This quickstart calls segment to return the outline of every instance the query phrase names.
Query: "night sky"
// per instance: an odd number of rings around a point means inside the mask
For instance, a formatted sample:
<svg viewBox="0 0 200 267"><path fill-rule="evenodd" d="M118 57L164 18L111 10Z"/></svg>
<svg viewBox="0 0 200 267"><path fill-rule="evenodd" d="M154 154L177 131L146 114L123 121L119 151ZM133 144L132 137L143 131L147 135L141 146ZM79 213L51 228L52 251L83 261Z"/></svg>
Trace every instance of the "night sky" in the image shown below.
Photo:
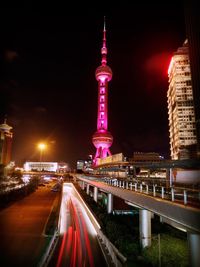
<svg viewBox="0 0 200 267"><path fill-rule="evenodd" d="M108 63L113 72L113 79L109 83L108 103L109 113L108 127L114 138L111 150L113 154L122 152L126 156L131 157L134 151L157 152L169 159L169 136L167 106L167 97L168 81L167 70L172 54L186 39L183 1L161 1L159 4L152 0L149 4L142 1L117 1L114 5L110 4L104 7L100 4L96 7L75 5L70 7L58 6L52 6L47 9L31 5L21 8L2 8L0 12L0 115L1 124L7 114L7 123L13 127L13 135L12 160L21 165L27 160L39 160L39 152L36 145L40 141L46 141L48 145L43 157L47 161L64 161L70 163L71 167L75 167L77 159L84 159L96 152L91 140L93 134L96 130L97 100L97 82L95 78L95 70L100 65L101 59L100 51L102 46L103 17L106 16Z"/></svg>

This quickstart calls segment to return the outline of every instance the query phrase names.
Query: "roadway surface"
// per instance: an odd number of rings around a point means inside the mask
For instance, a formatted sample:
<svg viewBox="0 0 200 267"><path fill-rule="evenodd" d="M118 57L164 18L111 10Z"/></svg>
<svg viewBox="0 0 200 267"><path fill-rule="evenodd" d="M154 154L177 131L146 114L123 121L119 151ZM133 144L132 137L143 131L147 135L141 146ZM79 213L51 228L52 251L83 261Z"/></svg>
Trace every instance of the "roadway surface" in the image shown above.
<svg viewBox="0 0 200 267"><path fill-rule="evenodd" d="M56 248L54 254L49 263L47 267L59 267L63 266L78 267L102 267L107 266L106 262L103 255L97 239L97 234L85 210L85 208L79 198L76 192L70 184L64 184L63 189L63 195L61 204L60 219L60 237Z"/></svg>
<svg viewBox="0 0 200 267"><path fill-rule="evenodd" d="M54 201L58 193L54 192L51 192L50 187L44 186L39 188L33 193L21 200L16 202L8 207L0 210L0 267L14 267L18 266L22 267L27 266L29 267L36 266L47 239L43 234L44 229Z"/></svg>
<svg viewBox="0 0 200 267"><path fill-rule="evenodd" d="M104 192L113 194L113 195L125 200L126 202L134 205L142 209L146 209L165 218L180 224L184 228L188 230L200 233L200 209L198 208L189 207L175 203L171 201L163 200L163 199L151 196L141 193L108 185L106 183L93 180L88 180L90 179L83 178L83 175L75 175L78 179L98 188Z"/></svg>

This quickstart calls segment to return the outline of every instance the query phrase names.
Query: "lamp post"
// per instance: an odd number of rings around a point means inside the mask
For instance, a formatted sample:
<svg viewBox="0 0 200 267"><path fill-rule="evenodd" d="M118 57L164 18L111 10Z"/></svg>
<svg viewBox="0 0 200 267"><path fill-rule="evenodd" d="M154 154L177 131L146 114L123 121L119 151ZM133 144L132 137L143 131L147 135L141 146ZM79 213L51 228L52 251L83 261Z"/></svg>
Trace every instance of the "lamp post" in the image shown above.
<svg viewBox="0 0 200 267"><path fill-rule="evenodd" d="M40 171L42 171L42 163L41 165L43 152L45 150L46 146L47 145L43 143L39 143L38 146L38 147L40 151Z"/></svg>

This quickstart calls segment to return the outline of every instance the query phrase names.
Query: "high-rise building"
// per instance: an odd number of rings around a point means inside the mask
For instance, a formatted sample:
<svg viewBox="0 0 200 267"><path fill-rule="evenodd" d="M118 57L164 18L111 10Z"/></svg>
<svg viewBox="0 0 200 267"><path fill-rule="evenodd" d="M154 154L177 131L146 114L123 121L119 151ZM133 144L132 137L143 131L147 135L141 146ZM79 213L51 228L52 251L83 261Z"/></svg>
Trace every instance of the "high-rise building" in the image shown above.
<svg viewBox="0 0 200 267"><path fill-rule="evenodd" d="M177 159L185 159L194 158L196 153L196 148L197 140L195 118L192 84L191 79L190 59L189 57L188 40L186 39L182 47L179 47L177 51L174 53L169 66L168 72L169 82L169 86L167 94L168 102L168 116L169 122L170 142L171 158L176 160Z"/></svg>
<svg viewBox="0 0 200 267"><path fill-rule="evenodd" d="M191 68L192 83L192 87L194 100L194 107L196 122L197 145L197 158L200 158L200 21L199 6L199 2L196 0L186 0L184 1L185 13L185 17L186 33L188 41L189 47L190 64Z"/></svg>
<svg viewBox="0 0 200 267"><path fill-rule="evenodd" d="M11 157L11 151L12 141L13 133L11 132L12 128L12 127L7 124L5 119L3 124L0 125L0 164L6 165L10 163Z"/></svg>
<svg viewBox="0 0 200 267"><path fill-rule="evenodd" d="M101 49L101 53L102 57L101 64L96 70L95 75L98 82L98 99L97 122L97 130L94 134L92 138L93 143L96 148L96 152L93 163L95 164L97 163L97 159L102 158L104 158L111 154L110 150L109 149L112 144L113 140L113 138L111 134L108 130L108 83L112 78L112 72L111 68L107 65L107 57L106 36L106 32L105 21L104 19L103 40L103 45Z"/></svg>

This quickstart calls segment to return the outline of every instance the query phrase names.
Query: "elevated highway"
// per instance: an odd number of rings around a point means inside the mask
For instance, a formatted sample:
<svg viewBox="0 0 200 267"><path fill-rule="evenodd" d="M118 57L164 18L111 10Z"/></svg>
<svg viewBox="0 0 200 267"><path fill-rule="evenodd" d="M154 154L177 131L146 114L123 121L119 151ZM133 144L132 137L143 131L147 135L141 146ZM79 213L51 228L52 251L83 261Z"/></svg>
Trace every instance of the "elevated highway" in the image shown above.
<svg viewBox="0 0 200 267"><path fill-rule="evenodd" d="M198 159L190 159L185 160L161 160L157 162L139 161L134 161L132 160L126 161L110 162L95 166L93 168L100 171L104 169L115 168L117 169L123 167L129 166L131 165L136 167L147 168L151 169L152 168L156 169L163 168L169 169L170 168L177 168L196 169L200 169L200 160Z"/></svg>
<svg viewBox="0 0 200 267"><path fill-rule="evenodd" d="M107 212L112 214L113 208L113 196L123 199L126 203L139 209L139 220L140 242L143 248L151 245L151 221L152 213L160 216L161 220L177 228L187 231L188 242L189 246L190 262L192 267L200 266L200 206L194 207L186 205L186 193L183 194L184 200L183 204L176 203L174 200L174 189L171 187L171 200L164 199L164 189L162 189L161 197L157 197L155 193L155 186L153 190L153 195L149 195L148 192L138 191L137 187L134 188L133 184L126 183L126 187L120 183L114 184L111 181L110 184L95 177L89 177L78 174L73 174L74 180L79 183L84 191L85 187L89 195L89 188L93 186L93 195L94 201L98 202L98 193L103 192L107 194ZM140 187L142 189L141 184Z"/></svg>
<svg viewBox="0 0 200 267"><path fill-rule="evenodd" d="M151 196L138 192L122 188L112 186L107 184L103 182L92 180L86 178L82 175L76 175L76 178L94 187L96 187L103 192L110 193L122 199L126 202L132 205L142 209L146 209L154 213L167 219L177 223L183 228L188 230L198 232L200 235L200 209L198 208L190 207L160 198Z"/></svg>

